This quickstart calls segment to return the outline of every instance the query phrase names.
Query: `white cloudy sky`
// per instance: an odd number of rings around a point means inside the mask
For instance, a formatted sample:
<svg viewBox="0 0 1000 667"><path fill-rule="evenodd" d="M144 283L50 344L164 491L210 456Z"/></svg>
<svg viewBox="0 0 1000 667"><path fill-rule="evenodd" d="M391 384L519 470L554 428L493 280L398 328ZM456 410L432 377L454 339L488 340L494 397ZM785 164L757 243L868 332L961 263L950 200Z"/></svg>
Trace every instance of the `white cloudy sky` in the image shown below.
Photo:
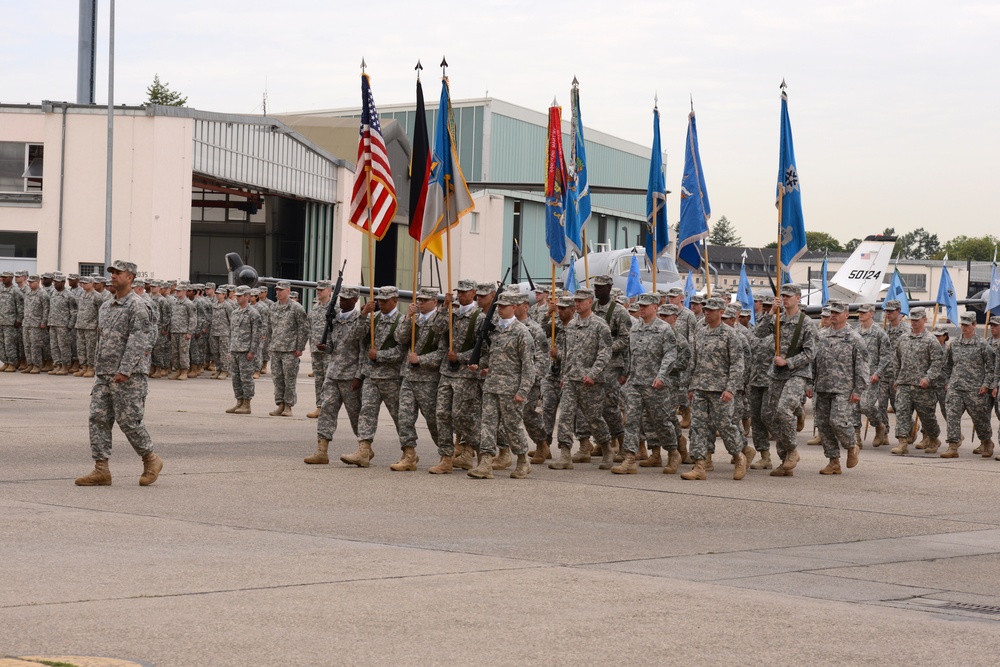
<svg viewBox="0 0 1000 667"><path fill-rule="evenodd" d="M154 73L189 97L189 106L210 111L257 113L266 86L271 112L354 106L359 105L358 63L367 59L377 104L406 103L413 99L413 66L419 57L433 77L442 54L447 55L454 99L489 95L543 112L555 95L565 104L573 75L580 79L585 125L646 145L650 143L653 94L659 95L669 190L679 191L689 94L693 95L714 219L726 214L747 243L762 244L774 239L780 81L786 78L807 229L827 232L844 241L893 227L902 232L922 226L946 240L958 234L979 235L1000 231L997 157L1000 152L1000 3L994 1L830 0L823 2L760 2L756 0L550 1L507 0L435 3L386 1L378 3L319 0L118 0L116 16L116 102L141 103ZM75 99L78 0L35 0L6 13L0 57L0 102L17 103ZM107 102L107 0L100 0L98 103ZM676 220L679 203L674 196L670 214Z"/></svg>

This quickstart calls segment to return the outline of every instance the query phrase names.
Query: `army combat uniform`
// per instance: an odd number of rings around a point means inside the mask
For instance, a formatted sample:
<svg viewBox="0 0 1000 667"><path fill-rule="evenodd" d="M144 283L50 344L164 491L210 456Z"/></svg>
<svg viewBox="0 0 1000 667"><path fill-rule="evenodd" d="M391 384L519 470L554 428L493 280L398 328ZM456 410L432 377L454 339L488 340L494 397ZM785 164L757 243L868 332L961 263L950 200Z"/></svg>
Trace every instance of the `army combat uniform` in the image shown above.
<svg viewBox="0 0 1000 667"><path fill-rule="evenodd" d="M920 419L923 430L932 441L938 441L940 430L936 415L937 397L932 384L941 376L944 365L944 349L928 330L918 334L911 332L901 336L894 351L893 369L896 385L896 421L895 432L900 445L892 450L893 455L906 455L913 423L912 415L915 409ZM925 309L913 308L910 314L911 321L925 317ZM921 380L927 380L928 387L920 387Z"/></svg>
<svg viewBox="0 0 1000 667"><path fill-rule="evenodd" d="M447 352L446 324L436 308L430 313L424 315L418 312L413 315L415 326L407 315L395 331L395 338L402 351L401 376L398 413L398 431L401 449L412 448L417 444L416 422L419 411L424 417L433 443L437 446L439 455L446 456L441 450L436 413L440 366ZM416 297L423 300L437 299L437 290L432 288L421 288ZM411 338L414 352L418 358L417 364L410 363L406 358L410 350Z"/></svg>
<svg viewBox="0 0 1000 667"><path fill-rule="evenodd" d="M862 326L858 331L866 345L870 374L879 378L878 382L868 384L861 399L860 408L861 412L882 437L876 436L878 442L872 442L877 446L888 443L883 436L888 425L887 410L891 381L892 344L887 333L878 325L872 323L867 329Z"/></svg>
<svg viewBox="0 0 1000 667"><path fill-rule="evenodd" d="M952 341L946 353L946 367L950 365L950 374L947 379L946 413L948 453L953 450L956 455L962 438L961 427L962 414L967 411L972 420L976 435L981 440L981 452L985 458L993 454L993 436L991 422L992 387L994 383L994 371L997 362L995 354L987 342L974 333L971 338L960 337ZM975 314L967 313L961 319L962 324L975 324Z"/></svg>
<svg viewBox="0 0 1000 667"><path fill-rule="evenodd" d="M229 337L227 347L229 354L229 367L235 399L246 403L247 413L249 413L249 401L255 396L255 386L253 375L257 367L256 362L259 356L262 343L260 332L261 318L259 311L248 304L246 307L236 307L228 316ZM253 353L253 359L248 359L249 353Z"/></svg>
<svg viewBox="0 0 1000 667"><path fill-rule="evenodd" d="M20 330L24 316L24 295L18 287L12 284L8 286L0 284L0 358L5 364L4 370L15 370L19 362L19 353L17 341L21 334ZM5 278L12 279L14 273L7 271L0 274Z"/></svg>
<svg viewBox="0 0 1000 667"><path fill-rule="evenodd" d="M358 436L362 394L360 386L362 379L362 368L366 358L368 330L367 319L361 319L359 310L355 309L346 313L338 312L328 337L328 360L323 387L322 405L317 427L317 437L330 441L337 429L338 416L342 405L345 409L354 435ZM345 288L341 294L348 298L357 298L357 289Z"/></svg>
<svg viewBox="0 0 1000 667"><path fill-rule="evenodd" d="M29 283L34 282L35 286L26 293L24 301L24 317L22 328L26 357L32 373L37 373L44 364L44 349L47 336L45 329L48 323L49 311L49 293L37 284L38 276L29 276Z"/></svg>
<svg viewBox="0 0 1000 667"><path fill-rule="evenodd" d="M179 286L177 296L171 305L170 328L171 352L171 364L177 370L176 377L186 377L190 364L190 354L191 340L197 328L197 311L195 306L183 290L184 286Z"/></svg>
<svg viewBox="0 0 1000 667"><path fill-rule="evenodd" d="M395 332L402 324L403 315L395 309L387 315L380 312L372 313L375 321L374 343L373 347L376 351L376 360L367 359L362 371L365 379L363 384L358 429L359 443L367 443L362 447L370 447L376 433L380 406L385 405L398 432L398 414L401 377L401 365L404 355L404 349L400 347L395 337ZM379 289L376 300L386 300L399 297L395 287L384 287ZM366 460L363 467L367 467Z"/></svg>
<svg viewBox="0 0 1000 667"><path fill-rule="evenodd" d="M308 343L308 329L305 312L302 306L289 298L284 304L276 303L269 310L269 347L271 354L271 373L274 386L274 402L282 411L273 411L285 416L290 416L290 411L297 401L296 383L300 360L299 356ZM279 290L289 288L288 283L280 281L277 286Z"/></svg>
<svg viewBox="0 0 1000 667"><path fill-rule="evenodd" d="M453 456L455 452L454 442L457 435L459 442L474 450L479 450L479 416L481 412L481 401L477 371L469 370L468 365L479 328L485 320L484 312L474 302L465 306L455 305L452 312L452 328L453 346L457 359L453 364L446 359L441 364L436 409L439 452L441 456ZM476 290L475 282L470 280L459 280L458 289L464 291ZM449 335L446 329L443 336Z"/></svg>

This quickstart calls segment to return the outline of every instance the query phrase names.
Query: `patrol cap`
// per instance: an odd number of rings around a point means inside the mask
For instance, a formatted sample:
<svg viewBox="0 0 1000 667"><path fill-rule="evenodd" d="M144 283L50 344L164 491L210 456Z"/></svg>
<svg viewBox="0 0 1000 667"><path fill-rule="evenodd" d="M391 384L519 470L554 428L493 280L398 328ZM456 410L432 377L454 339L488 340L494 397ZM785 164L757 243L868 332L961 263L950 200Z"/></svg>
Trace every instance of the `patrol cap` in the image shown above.
<svg viewBox="0 0 1000 667"><path fill-rule="evenodd" d="M289 281L278 281L275 287L276 290L289 290L291 286Z"/></svg>
<svg viewBox="0 0 1000 667"><path fill-rule="evenodd" d="M27 277L28 275L28 271L24 270L19 270L14 272L15 277Z"/></svg>
<svg viewBox="0 0 1000 667"><path fill-rule="evenodd" d="M679 296L683 296L684 293L682 288L678 287L673 287L667 290L666 295L669 298L677 297Z"/></svg>
<svg viewBox="0 0 1000 667"><path fill-rule="evenodd" d="M658 315L670 316L679 314L680 309L676 304L666 304L660 305L657 311Z"/></svg>
<svg viewBox="0 0 1000 667"><path fill-rule="evenodd" d="M251 288L249 292L251 296L259 296L261 291L260 288ZM237 292L238 290L240 288L237 288Z"/></svg>
<svg viewBox="0 0 1000 667"><path fill-rule="evenodd" d="M39 281L39 276L34 274L28 276L28 281L31 282L35 282Z"/></svg>
<svg viewBox="0 0 1000 667"><path fill-rule="evenodd" d="M725 308L723 314L723 318L728 319L734 319L738 317L740 312L741 308L739 304L735 304L729 303Z"/></svg>
<svg viewBox="0 0 1000 667"><path fill-rule="evenodd" d="M711 310L723 310L725 307L725 303L722 298L714 297L707 299L704 309Z"/></svg>
<svg viewBox="0 0 1000 667"><path fill-rule="evenodd" d="M821 317L826 318L831 316L832 312L829 306L826 306L822 308L821 313Z"/></svg>
<svg viewBox="0 0 1000 667"><path fill-rule="evenodd" d="M200 283L195 283L190 286L189 289L196 290L203 290L204 288L204 284Z"/></svg>
<svg viewBox="0 0 1000 667"><path fill-rule="evenodd" d="M926 309L922 307L916 307L910 310L909 317L910 320L921 319L926 319Z"/></svg>
<svg viewBox="0 0 1000 667"><path fill-rule="evenodd" d="M883 311L897 311L901 310L901 302L898 300L886 300L883 305Z"/></svg>
<svg viewBox="0 0 1000 667"><path fill-rule="evenodd" d="M130 273L134 276L137 272L137 267L135 263L122 260L116 260L104 270L107 272L126 272Z"/></svg>
<svg viewBox="0 0 1000 667"><path fill-rule="evenodd" d="M976 317L974 313L970 312L964 312L960 317L960 323L964 325L965 324L976 324Z"/></svg>
<svg viewBox="0 0 1000 667"><path fill-rule="evenodd" d="M88 276L82 276L79 280L80 284L90 284L92 283L92 279Z"/></svg>
<svg viewBox="0 0 1000 667"><path fill-rule="evenodd" d="M498 304L504 306L510 306L517 305L519 295L517 294L505 291L499 295L498 300Z"/></svg>
<svg viewBox="0 0 1000 667"><path fill-rule="evenodd" d="M492 293L496 290L496 283L490 282L484 282L476 284L476 292L477 296L486 296Z"/></svg>
<svg viewBox="0 0 1000 667"><path fill-rule="evenodd" d="M659 303L659 298L657 295L650 293L644 293L637 296L637 303L639 306L658 305Z"/></svg>
<svg viewBox="0 0 1000 667"><path fill-rule="evenodd" d="M760 301L764 300L766 295L762 293L755 293L754 292L753 297L754 302Z"/></svg>
<svg viewBox="0 0 1000 667"><path fill-rule="evenodd" d="M217 287L216 283L212 282L208 282L204 284L204 289L216 289ZM149 282L151 281L146 281Z"/></svg>
<svg viewBox="0 0 1000 667"><path fill-rule="evenodd" d="M66 282L66 277L64 273L56 271L52 274L53 282Z"/></svg>
<svg viewBox="0 0 1000 667"><path fill-rule="evenodd" d="M752 310L749 308L741 308L740 313L740 317L750 317L752 314Z"/></svg>
<svg viewBox="0 0 1000 667"><path fill-rule="evenodd" d="M68 273L68 279L73 280L79 280L80 277L79 274L74 273L70 273L69 275Z"/></svg>
<svg viewBox="0 0 1000 667"><path fill-rule="evenodd" d="M575 299L571 296L560 296L557 301L557 306L560 308L575 308ZM1000 316L996 319L1000 322Z"/></svg>
<svg viewBox="0 0 1000 667"><path fill-rule="evenodd" d="M550 291L544 286L539 284L535 286L534 291L536 294L541 293L547 293Z"/></svg>
<svg viewBox="0 0 1000 667"><path fill-rule="evenodd" d="M995 326L1000 325L1000 315L994 315L990 317L989 321L989 325L991 326Z"/></svg>
<svg viewBox="0 0 1000 667"><path fill-rule="evenodd" d="M460 279L457 284L457 291L472 291L477 289L477 284L474 280L470 279ZM538 291L536 288L536 292Z"/></svg>
<svg viewBox="0 0 1000 667"><path fill-rule="evenodd" d="M41 274L42 279L43 278L53 279L53 273L49 272L45 272Z"/></svg>
<svg viewBox="0 0 1000 667"><path fill-rule="evenodd" d="M780 293L783 296L787 295L790 296L801 296L801 288L797 284L791 283L786 283L781 286Z"/></svg>
<svg viewBox="0 0 1000 667"><path fill-rule="evenodd" d="M934 336L949 336L947 329L942 325L938 325L933 328L932 332Z"/></svg>
<svg viewBox="0 0 1000 667"><path fill-rule="evenodd" d="M591 299L595 296L592 290L585 288L580 288L575 292L573 296L574 300L578 300Z"/></svg>
<svg viewBox="0 0 1000 667"><path fill-rule="evenodd" d="M8 277L13 278L14 276L13 272L11 271L2 271L4 272L0 272L0 277Z"/></svg>
<svg viewBox="0 0 1000 667"><path fill-rule="evenodd" d="M841 313L849 311L849 307L847 303L843 301L839 300L830 300L828 306L832 313Z"/></svg>
<svg viewBox="0 0 1000 667"><path fill-rule="evenodd" d="M612 287L611 294L616 297L620 296L624 296L624 291L620 288L616 287Z"/></svg>
<svg viewBox="0 0 1000 667"><path fill-rule="evenodd" d="M251 288L245 285L242 285L236 288L236 296L249 296L251 292Z"/></svg>
<svg viewBox="0 0 1000 667"><path fill-rule="evenodd" d="M632 303L627 306L628 311L631 313L637 313L639 309L639 304L637 303Z"/></svg>
<svg viewBox="0 0 1000 667"><path fill-rule="evenodd" d="M529 299L528 295L519 291L511 292L514 296L516 301L516 305L524 304L528 304L530 300Z"/></svg>
<svg viewBox="0 0 1000 667"><path fill-rule="evenodd" d="M332 281L328 280L318 280L316 286L316 290L324 289L328 289L333 287Z"/></svg>
<svg viewBox="0 0 1000 667"><path fill-rule="evenodd" d="M768 306L769 306L773 305L775 296L767 294L763 296L763 305Z"/></svg>
<svg viewBox="0 0 1000 667"><path fill-rule="evenodd" d="M339 294L339 298L349 299L353 299L358 298L359 294L359 290L355 287L342 287L342 288Z"/></svg>
<svg viewBox="0 0 1000 667"><path fill-rule="evenodd" d="M616 302L624 306L629 306L629 300L625 295L620 295L615 297ZM658 298L657 301L658 304Z"/></svg>
<svg viewBox="0 0 1000 667"><path fill-rule="evenodd" d="M593 281L595 285L613 285L613 280L612 276L605 274L594 277Z"/></svg>
<svg viewBox="0 0 1000 667"><path fill-rule="evenodd" d="M858 311L860 313L865 312L863 313L874 312L875 310L875 304L871 303L864 303L859 306Z"/></svg>
<svg viewBox="0 0 1000 667"><path fill-rule="evenodd" d="M378 292L375 297L376 300L386 300L398 298L398 289L394 286L385 286L379 288Z"/></svg>
<svg viewBox="0 0 1000 667"><path fill-rule="evenodd" d="M437 288L429 287L420 288L415 298L422 300L436 300L439 294L439 290Z"/></svg>
<svg viewBox="0 0 1000 667"><path fill-rule="evenodd" d="M690 297L689 303L695 304L699 304L704 305L706 301L706 297L703 295L695 294Z"/></svg>

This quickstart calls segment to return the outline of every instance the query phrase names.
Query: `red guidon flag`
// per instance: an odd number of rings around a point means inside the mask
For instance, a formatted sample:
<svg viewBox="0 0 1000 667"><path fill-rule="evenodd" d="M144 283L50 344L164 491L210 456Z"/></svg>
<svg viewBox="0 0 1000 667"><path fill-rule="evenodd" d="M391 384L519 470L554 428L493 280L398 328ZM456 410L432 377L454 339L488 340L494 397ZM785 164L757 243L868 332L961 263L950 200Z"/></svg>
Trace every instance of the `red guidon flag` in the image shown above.
<svg viewBox="0 0 1000 667"><path fill-rule="evenodd" d="M387 153L367 74L362 74L362 99L363 103L357 159L349 220L351 225L374 236L377 240L381 240L389 229L397 207L397 199Z"/></svg>

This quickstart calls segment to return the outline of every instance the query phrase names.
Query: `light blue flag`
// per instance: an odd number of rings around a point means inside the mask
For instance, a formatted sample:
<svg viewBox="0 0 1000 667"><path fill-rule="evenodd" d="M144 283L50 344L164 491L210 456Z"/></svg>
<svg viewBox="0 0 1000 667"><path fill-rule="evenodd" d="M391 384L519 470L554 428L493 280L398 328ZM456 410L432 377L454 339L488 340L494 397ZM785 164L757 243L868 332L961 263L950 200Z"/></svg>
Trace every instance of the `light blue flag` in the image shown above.
<svg viewBox="0 0 1000 667"><path fill-rule="evenodd" d="M822 305L825 306L829 303L828 275L828 261L825 255L821 271L822 291Z"/></svg>
<svg viewBox="0 0 1000 667"><path fill-rule="evenodd" d="M565 290L571 293L575 293L579 288L579 283L575 271L575 265L576 261L575 258L571 258L564 287Z"/></svg>
<svg viewBox="0 0 1000 667"><path fill-rule="evenodd" d="M777 204L780 208L780 241L781 267L787 271L791 266L807 249L807 241L802 210L800 187L794 152L792 134L787 106L787 95L783 81L781 93L781 111L780 134L779 168L777 188Z"/></svg>
<svg viewBox="0 0 1000 667"><path fill-rule="evenodd" d="M793 282L790 275L788 271L783 270L781 273L781 285L788 284ZM779 292L780 290L780 284L779 286Z"/></svg>
<svg viewBox="0 0 1000 667"><path fill-rule="evenodd" d="M656 260L665 251L669 241L669 229L667 221L665 177L662 161L659 115L658 109L654 106L653 142L646 201L646 222L647 226L646 249L646 254L655 270ZM655 234L655 248L652 246Z"/></svg>
<svg viewBox="0 0 1000 667"><path fill-rule="evenodd" d="M741 267L741 271L738 286L737 299L744 308L749 308L751 312L750 318L751 324L756 324L755 308L753 294L747 275L744 263Z"/></svg>
<svg viewBox="0 0 1000 667"><path fill-rule="evenodd" d="M632 256L625 293L628 299L647 292L642 282L640 274L640 267L637 254L633 252Z"/></svg>
<svg viewBox="0 0 1000 667"><path fill-rule="evenodd" d="M693 279L693 272L689 270L684 290L684 304L685 308L690 308L690 303L691 297L697 293Z"/></svg>
<svg viewBox="0 0 1000 667"><path fill-rule="evenodd" d="M957 301L957 297L953 283L946 265L947 255L942 265L942 272L937 295L936 302L940 306L944 307L949 320L958 328L959 326L959 318Z"/></svg>
<svg viewBox="0 0 1000 667"><path fill-rule="evenodd" d="M995 262L992 267L991 281L986 304L986 310L990 313L995 315L1000 314L1000 273Z"/></svg>
<svg viewBox="0 0 1000 667"><path fill-rule="evenodd" d="M566 235L568 241L578 253L583 253L582 231L591 218L591 205L582 118L580 108L578 83L574 77L574 84L571 93L572 133L572 151L568 166L570 170L568 182L566 225Z"/></svg>
<svg viewBox="0 0 1000 667"><path fill-rule="evenodd" d="M900 311L903 315L909 315L910 307L906 289L897 268L894 271L887 294L883 303L883 308L885 301L896 300L900 301L901 306Z"/></svg>
<svg viewBox="0 0 1000 667"><path fill-rule="evenodd" d="M700 269L704 250L704 240L709 235L708 221L711 215L710 205L699 153L695 115L692 109L689 116L684 168L681 190L680 219L678 237L678 257L696 269Z"/></svg>

